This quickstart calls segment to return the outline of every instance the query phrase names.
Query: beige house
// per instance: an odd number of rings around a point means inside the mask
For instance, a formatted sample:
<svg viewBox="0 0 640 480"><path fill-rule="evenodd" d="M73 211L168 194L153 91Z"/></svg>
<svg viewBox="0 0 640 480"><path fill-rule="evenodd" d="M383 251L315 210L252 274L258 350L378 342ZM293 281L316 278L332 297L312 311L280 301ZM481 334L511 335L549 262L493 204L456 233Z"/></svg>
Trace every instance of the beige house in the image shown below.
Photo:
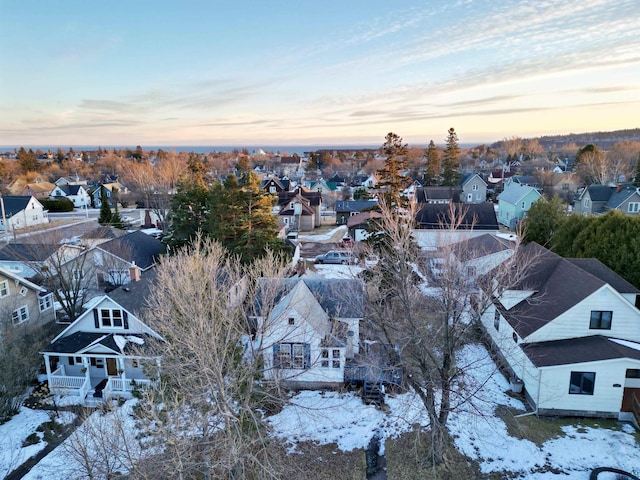
<svg viewBox="0 0 640 480"><path fill-rule="evenodd" d="M55 319L53 295L45 289L5 269L0 268L0 321L5 324L11 322L14 326L28 322L32 324L44 324Z"/></svg>

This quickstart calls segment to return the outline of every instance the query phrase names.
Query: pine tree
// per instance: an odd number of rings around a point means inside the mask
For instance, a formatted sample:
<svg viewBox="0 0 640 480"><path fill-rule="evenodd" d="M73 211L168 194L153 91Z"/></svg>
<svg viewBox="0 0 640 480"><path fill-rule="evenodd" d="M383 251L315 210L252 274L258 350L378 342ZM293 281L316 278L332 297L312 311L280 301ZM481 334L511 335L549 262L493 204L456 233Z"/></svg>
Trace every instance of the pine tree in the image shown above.
<svg viewBox="0 0 640 480"><path fill-rule="evenodd" d="M385 138L383 149L386 158L384 167L379 172L380 179L378 186L383 192L383 198L390 209L394 210L408 205L408 199L402 195L402 192L411 181L409 177L405 175L406 165L407 144L403 144L402 138L393 132L389 132Z"/></svg>
<svg viewBox="0 0 640 480"><path fill-rule="evenodd" d="M439 179L441 166L439 153L435 144L433 140L431 140L427 148L425 153L426 159L426 171L424 175L423 182L425 186L430 185L437 185Z"/></svg>
<svg viewBox="0 0 640 480"><path fill-rule="evenodd" d="M636 165L636 169L635 176L633 181L633 185L637 187L640 187L640 153L638 156L638 160Z"/></svg>
<svg viewBox="0 0 640 480"><path fill-rule="evenodd" d="M112 219L112 214L111 209L109 205L105 187L101 185L101 199L100 214L98 219L98 223L102 225L111 225Z"/></svg>
<svg viewBox="0 0 640 480"><path fill-rule="evenodd" d="M442 174L442 186L456 186L460 178L460 165L459 161L460 149L458 145L458 140L457 135L453 127L448 130L448 136L446 140L446 146L444 152L442 165L443 169Z"/></svg>

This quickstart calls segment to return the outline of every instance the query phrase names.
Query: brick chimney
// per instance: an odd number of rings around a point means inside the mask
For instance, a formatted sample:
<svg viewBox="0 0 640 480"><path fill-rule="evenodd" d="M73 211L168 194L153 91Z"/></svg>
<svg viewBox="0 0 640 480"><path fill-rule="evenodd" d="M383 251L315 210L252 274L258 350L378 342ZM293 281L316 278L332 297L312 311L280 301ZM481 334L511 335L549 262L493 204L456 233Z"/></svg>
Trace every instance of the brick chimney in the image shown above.
<svg viewBox="0 0 640 480"><path fill-rule="evenodd" d="M621 192L621 191L623 187L624 186L620 183L618 183L617 186L617 191L618 193Z"/></svg>
<svg viewBox="0 0 640 480"><path fill-rule="evenodd" d="M135 262L132 262L132 266L130 266L129 270L130 278L132 282L141 280L140 279L140 271Z"/></svg>

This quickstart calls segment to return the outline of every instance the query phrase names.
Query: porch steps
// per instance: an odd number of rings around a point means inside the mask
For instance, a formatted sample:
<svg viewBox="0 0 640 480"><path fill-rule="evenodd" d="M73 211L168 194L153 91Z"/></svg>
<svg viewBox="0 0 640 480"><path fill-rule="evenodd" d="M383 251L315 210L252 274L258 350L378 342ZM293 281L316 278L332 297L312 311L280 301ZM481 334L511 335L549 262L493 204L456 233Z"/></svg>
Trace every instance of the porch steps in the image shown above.
<svg viewBox="0 0 640 480"><path fill-rule="evenodd" d="M364 381L362 395L364 403L369 404L374 404L380 407L384 402L384 394L381 383L376 382Z"/></svg>

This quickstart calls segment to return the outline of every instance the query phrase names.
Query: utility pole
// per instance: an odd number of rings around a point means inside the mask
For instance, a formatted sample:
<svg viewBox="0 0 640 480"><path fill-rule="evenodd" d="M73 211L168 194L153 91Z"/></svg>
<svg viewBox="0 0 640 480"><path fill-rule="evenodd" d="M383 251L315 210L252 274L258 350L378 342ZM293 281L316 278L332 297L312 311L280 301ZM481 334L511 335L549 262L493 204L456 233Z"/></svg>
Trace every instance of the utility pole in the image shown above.
<svg viewBox="0 0 640 480"><path fill-rule="evenodd" d="M0 194L0 201L2 217L3 230L4 232L5 243L9 243L9 235L8 235L6 219L4 202L3 197L1 191Z"/></svg>

